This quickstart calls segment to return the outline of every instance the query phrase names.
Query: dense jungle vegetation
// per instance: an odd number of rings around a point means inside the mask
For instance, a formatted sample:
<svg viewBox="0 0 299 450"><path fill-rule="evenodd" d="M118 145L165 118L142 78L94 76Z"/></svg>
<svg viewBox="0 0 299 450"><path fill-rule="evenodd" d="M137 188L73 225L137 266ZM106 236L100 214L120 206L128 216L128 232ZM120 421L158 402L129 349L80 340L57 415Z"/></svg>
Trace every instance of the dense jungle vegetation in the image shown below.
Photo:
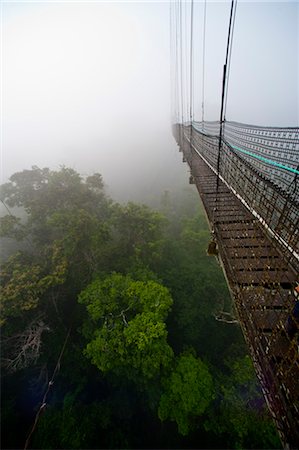
<svg viewBox="0 0 299 450"><path fill-rule="evenodd" d="M15 174L1 188L1 198L9 208L1 219L1 233L3 245L1 274L2 408L2 448L23 448L36 415L40 411L38 423L29 443L29 448L50 449L135 448L280 448L280 442L263 400L239 325L218 320L220 312L234 313L226 283L216 258L206 256L206 250L210 236L197 194L189 188L174 192L165 190L155 211L144 205L133 203L122 205L111 200L105 193L102 177L98 174L83 178L74 170L63 167L58 171L35 167Z"/></svg>

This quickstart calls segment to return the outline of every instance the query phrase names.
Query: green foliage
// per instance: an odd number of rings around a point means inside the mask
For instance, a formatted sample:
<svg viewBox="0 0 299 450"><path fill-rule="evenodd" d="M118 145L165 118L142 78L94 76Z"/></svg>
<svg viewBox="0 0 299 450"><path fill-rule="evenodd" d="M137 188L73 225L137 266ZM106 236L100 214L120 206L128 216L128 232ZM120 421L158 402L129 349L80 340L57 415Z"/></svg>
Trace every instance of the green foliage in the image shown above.
<svg viewBox="0 0 299 450"><path fill-rule="evenodd" d="M0 219L0 233L19 250L2 264L1 311L5 359L16 362L29 341L28 365L14 364L18 371L5 377L5 405L4 424L10 428L7 448L20 448L25 440L20 432L21 442L17 441L16 429L24 428L23 434L27 432L27 419L41 399L50 374L55 366L71 320L73 327L52 390L34 436L32 447L40 448L143 448L153 442L169 447L188 448L206 444L210 435L225 448L278 448L279 441L265 408L239 327L216 322L214 315L218 310L231 310L231 302L225 280L215 259L205 257L210 235L203 212L199 207L197 193L189 188L174 197L171 191L165 192L160 206L167 218L145 206L135 204L119 205L106 198L101 175L97 173L84 179L74 170L63 167L58 171L35 167L13 175L8 183L1 187L1 198L10 207L19 207L25 216L21 220L11 214ZM37 371L37 388L27 389ZM180 436L175 431L175 425L169 422L176 422ZM25 412L23 404L30 404ZM156 441L147 440L156 435Z"/></svg>
<svg viewBox="0 0 299 450"><path fill-rule="evenodd" d="M129 203L125 206L115 205L111 221L112 225L113 241L113 255L114 261L117 265L117 270L129 272L131 267L141 263L155 271L155 265L161 256L161 246L163 242L163 229L166 222L164 217L160 214L151 210L146 205L138 205L133 203Z"/></svg>
<svg viewBox="0 0 299 450"><path fill-rule="evenodd" d="M217 311L231 307L230 295L223 275L217 262L214 258L207 258L206 251L210 237L207 225L202 211L197 212L193 218L176 217L172 220L177 222L173 232L170 228L170 234L163 250L162 263L157 265L157 270L165 285L170 288L174 301L173 307L169 319L169 330L171 342L177 353L183 351L186 346L193 346L201 356L207 358L215 365L219 359L219 345L228 343L233 339L240 337L240 332L226 328L215 321L214 315ZM223 339L219 338L220 344L214 345L213 336L223 334Z"/></svg>
<svg viewBox="0 0 299 450"><path fill-rule="evenodd" d="M167 331L164 321L171 306L172 300L167 289L153 281L134 281L128 276L123 276L119 274L112 274L102 280L98 279L89 285L79 296L79 302L87 305L87 310L93 323L93 338L86 348L86 354L99 369L104 372L112 371L118 374L123 373L129 378L134 379L137 375L147 379L159 375L161 368L169 366L172 356L172 351L167 342ZM90 336L90 330L85 326L85 335Z"/></svg>
<svg viewBox="0 0 299 450"><path fill-rule="evenodd" d="M49 258L44 260L44 264L31 263L30 259L20 252L11 257L3 266L1 272L1 278L2 284L0 288L1 322L3 325L9 317L21 316L24 311L35 309L43 295L49 288L62 284L65 280L65 276L67 268L67 263L65 259L61 254L61 249L55 244L51 247L47 247L45 254Z"/></svg>
<svg viewBox="0 0 299 450"><path fill-rule="evenodd" d="M41 273L41 268L36 265L24 265L20 260L20 255L18 254L15 256L10 258L10 259L1 272L2 285L0 289L1 309L1 323L3 324L9 316L21 315L23 311L29 310L36 307L40 296L42 294L43 290L39 284Z"/></svg>
<svg viewBox="0 0 299 450"><path fill-rule="evenodd" d="M158 413L161 420L169 419L177 423L179 432L183 435L187 435L193 424L192 420L202 415L206 410L214 397L214 389L212 377L206 364L191 353L186 353L177 358L176 366L169 378L164 379L164 386L165 390L161 397Z"/></svg>
<svg viewBox="0 0 299 450"><path fill-rule="evenodd" d="M225 362L230 370L230 375L220 378L220 384L218 390L218 394L220 402L218 409L218 415L212 412L209 420L205 424L206 429L211 429L218 434L230 434L230 446L233 448L280 448L280 442L277 433L264 404L261 391L258 384L250 358L247 354L246 356L235 360L229 359Z"/></svg>
<svg viewBox="0 0 299 450"><path fill-rule="evenodd" d="M0 218L0 237L5 237L14 239L18 241L23 239L26 233L24 227L21 223L21 219L16 217L12 215L7 215L5 216Z"/></svg>
<svg viewBox="0 0 299 450"><path fill-rule="evenodd" d="M77 172L72 169L63 167L58 171L51 171L47 168L41 169L35 166L30 170L25 170L12 175L9 182L1 186L1 199L10 207L18 206L24 209L28 215L28 221L27 225L35 240L43 238L42 243L46 237L47 231L52 229L46 226L51 215L60 212L75 211L81 208L93 214L97 214L99 218L106 216L109 203L106 199L103 190L103 184L101 180L101 175L97 174L87 178L85 182ZM43 231L42 227L47 227ZM51 238L51 232L48 237Z"/></svg>
<svg viewBox="0 0 299 450"><path fill-rule="evenodd" d="M85 180L74 170L63 167L58 171L34 167L30 170L26 170L12 175L9 182L1 186L1 198L10 207L18 207L26 213L22 220L12 215L7 215L1 219L1 235L10 238L21 239L19 251L6 260L1 269L1 323L5 325L3 333L7 342L14 342L16 337L21 341L22 334L35 317L43 317L47 326L53 331L63 323L68 322L71 311L75 312L76 298L81 289L91 280L93 272L99 269L103 262L102 253L109 239L107 221L109 213L109 203L104 194L101 176L97 173ZM44 351L53 352L51 348L43 347ZM69 313L64 316L65 310Z"/></svg>
<svg viewBox="0 0 299 450"><path fill-rule="evenodd" d="M102 177L99 173L96 173L92 175L87 177L86 180L86 184L88 188L98 194L102 194L104 187L104 185Z"/></svg>
<svg viewBox="0 0 299 450"><path fill-rule="evenodd" d="M111 407L106 403L93 402L87 407L77 403L76 398L73 394L69 393L65 396L62 408L58 408L50 407L42 417L39 423L37 431L34 437L34 448L56 449L60 448L69 449L79 449L88 448L89 443L99 437L99 429L102 433L110 425L111 419Z"/></svg>

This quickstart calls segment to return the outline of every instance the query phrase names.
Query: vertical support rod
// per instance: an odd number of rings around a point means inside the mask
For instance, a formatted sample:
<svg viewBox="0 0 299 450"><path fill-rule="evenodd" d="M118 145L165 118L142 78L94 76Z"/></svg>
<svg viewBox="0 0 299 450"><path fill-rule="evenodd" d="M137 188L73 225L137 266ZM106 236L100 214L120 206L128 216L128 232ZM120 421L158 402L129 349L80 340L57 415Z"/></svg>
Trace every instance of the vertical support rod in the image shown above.
<svg viewBox="0 0 299 450"><path fill-rule="evenodd" d="M226 76L229 52L231 39L232 21L234 6L234 0L232 0L231 5L229 24L227 43L225 62L223 70L222 93L221 103L220 120L219 144L218 150L217 167L217 181L216 200L217 198L218 191L219 185L219 181L220 161L220 157L223 135L223 124L225 119L224 116L224 102L226 90Z"/></svg>

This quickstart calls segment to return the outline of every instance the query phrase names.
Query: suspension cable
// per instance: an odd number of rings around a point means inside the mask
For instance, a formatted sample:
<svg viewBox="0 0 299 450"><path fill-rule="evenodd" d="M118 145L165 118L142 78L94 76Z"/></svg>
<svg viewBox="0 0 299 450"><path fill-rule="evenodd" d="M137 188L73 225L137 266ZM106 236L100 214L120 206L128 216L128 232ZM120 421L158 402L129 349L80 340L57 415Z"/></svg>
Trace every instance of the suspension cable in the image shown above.
<svg viewBox="0 0 299 450"><path fill-rule="evenodd" d="M190 97L190 103L189 108L190 106L189 113L191 125L191 129L192 131L193 113L193 16L194 2L195 1L191 0L190 22L190 73L190 93L189 91Z"/></svg>
<svg viewBox="0 0 299 450"><path fill-rule="evenodd" d="M223 142L223 135L224 113L224 102L226 97L227 81L227 73L228 61L232 39L232 34L233 28L232 30L233 15L235 4L235 0L232 0L231 3L230 15L228 32L226 52L225 61L223 68L222 91L221 104L220 117L219 140L217 160L217 171L215 201L215 206L213 216L213 226L215 222L215 212L217 208L219 190L220 172L220 167L221 153Z"/></svg>
<svg viewBox="0 0 299 450"><path fill-rule="evenodd" d="M171 3L170 6L173 13L173 24L172 31L171 35L173 44L172 43L173 49L172 53L174 61L174 68L175 74L173 78L173 88L174 108L174 112L175 122L178 123L180 119L180 108L181 94L180 75L179 75L181 68L180 69L181 63L181 57L179 53L180 38L179 23L180 19L179 8L179 1L174 2L176 3Z"/></svg>
<svg viewBox="0 0 299 450"><path fill-rule="evenodd" d="M190 21L190 93L189 91L190 97L190 108L189 112L190 118L190 163L191 175L192 177L192 173L193 151L192 147L193 143L193 22L194 8L194 4L193 0L191 0Z"/></svg>
<svg viewBox="0 0 299 450"><path fill-rule="evenodd" d="M204 5L203 27L203 37L202 56L202 130L204 130L204 116L205 96L205 60L206 40L206 11L207 1L205 0Z"/></svg>
<svg viewBox="0 0 299 450"><path fill-rule="evenodd" d="M170 75L171 95L171 104L170 108L171 116L171 122L173 125L175 111L174 92L174 88L175 82L174 84L173 67L173 56L174 52L173 43L173 22L172 18L173 14L172 3L170 3L169 6L169 42L170 62Z"/></svg>
<svg viewBox="0 0 299 450"><path fill-rule="evenodd" d="M229 24L227 43L226 52L225 63L223 67L222 93L221 104L220 119L219 142L217 162L217 185L216 194L218 194L219 181L220 161L220 156L222 144L223 136L224 111L224 101L226 97L227 81L227 74L228 60L232 39L232 23L234 8L236 3L235 0L231 0L231 6Z"/></svg>
<svg viewBox="0 0 299 450"><path fill-rule="evenodd" d="M183 126L184 120L184 86L183 77L184 79L183 72L183 33L182 12L182 3L183 2L179 1L179 21L180 29L179 33L180 39L180 78L181 98L181 122Z"/></svg>
<svg viewBox="0 0 299 450"><path fill-rule="evenodd" d="M188 60L188 19L187 8L187 4L185 1L184 16L184 20L185 22L184 27L185 31L184 35L184 50L185 62L184 60L185 74L185 84L184 82L186 94L185 96L186 98L186 121L188 121L189 109L190 109L189 102L190 99L188 89L189 85L188 80L188 65L189 67Z"/></svg>
<svg viewBox="0 0 299 450"><path fill-rule="evenodd" d="M229 47L229 54L228 59L227 74L226 87L224 105L223 117L224 121L223 128L223 137L224 135L224 129L226 117L227 100L228 96L229 80L231 61L232 49L234 30L235 23L237 4L237 0L235 0L235 5L234 9L232 22L231 37L231 41Z"/></svg>

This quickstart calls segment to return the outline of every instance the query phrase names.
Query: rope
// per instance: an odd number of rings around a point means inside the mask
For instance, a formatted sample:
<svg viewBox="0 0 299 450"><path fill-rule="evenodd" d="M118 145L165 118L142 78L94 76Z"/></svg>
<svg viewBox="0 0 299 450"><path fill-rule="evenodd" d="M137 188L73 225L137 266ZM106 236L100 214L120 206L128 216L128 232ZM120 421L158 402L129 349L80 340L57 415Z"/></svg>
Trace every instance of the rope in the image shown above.
<svg viewBox="0 0 299 450"><path fill-rule="evenodd" d="M46 402L48 394L51 389L52 385L53 387L55 377L60 368L61 361L71 332L72 324L69 328L69 329L64 342L56 365L50 381L49 382L45 393L43 397L41 405L35 417L35 419L33 425L24 445L24 450L27 450L32 436L37 426L39 419L47 404Z"/></svg>

